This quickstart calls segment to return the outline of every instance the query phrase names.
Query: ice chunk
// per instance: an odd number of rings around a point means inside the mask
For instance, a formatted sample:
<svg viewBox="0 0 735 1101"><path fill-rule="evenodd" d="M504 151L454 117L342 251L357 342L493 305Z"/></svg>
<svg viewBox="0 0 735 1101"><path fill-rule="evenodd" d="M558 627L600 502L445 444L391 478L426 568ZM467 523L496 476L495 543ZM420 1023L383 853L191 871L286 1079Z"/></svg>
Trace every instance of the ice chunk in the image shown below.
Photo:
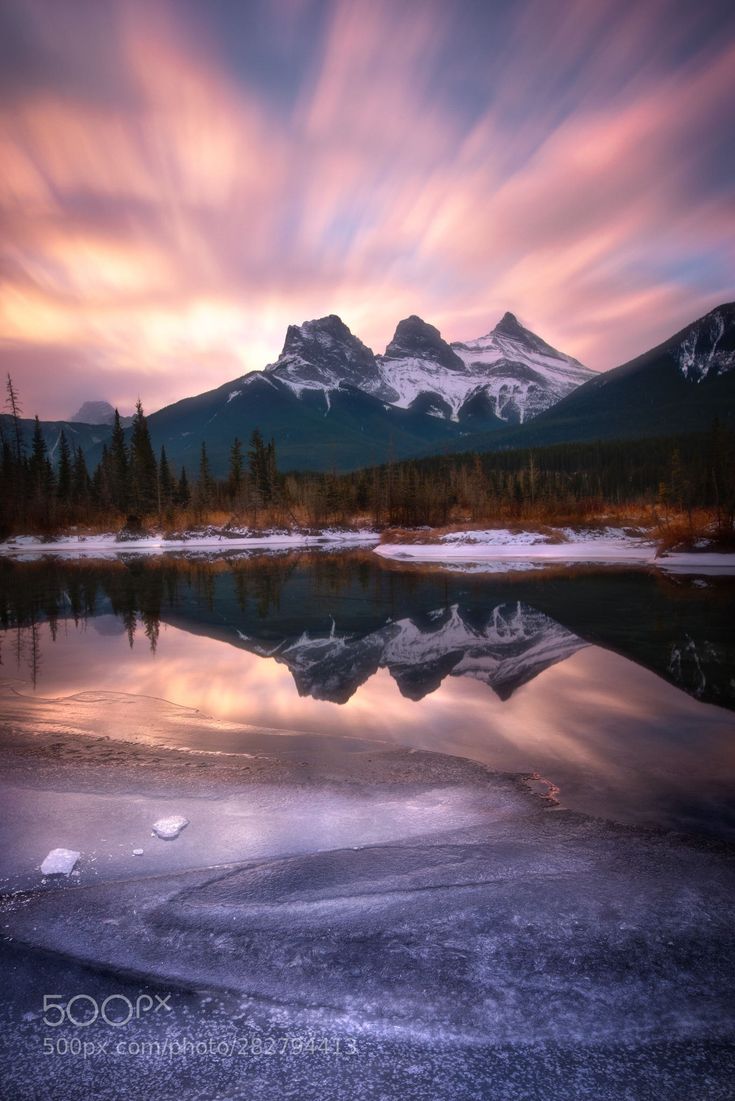
<svg viewBox="0 0 735 1101"><path fill-rule="evenodd" d="M176 838L179 834L189 823L185 817L173 815L169 817L160 819L154 823L152 828L155 835L162 839L170 840Z"/></svg>
<svg viewBox="0 0 735 1101"><path fill-rule="evenodd" d="M61 874L69 876L73 869L81 854L79 852L62 848L57 848L50 851L41 865L41 872L45 875L52 875Z"/></svg>

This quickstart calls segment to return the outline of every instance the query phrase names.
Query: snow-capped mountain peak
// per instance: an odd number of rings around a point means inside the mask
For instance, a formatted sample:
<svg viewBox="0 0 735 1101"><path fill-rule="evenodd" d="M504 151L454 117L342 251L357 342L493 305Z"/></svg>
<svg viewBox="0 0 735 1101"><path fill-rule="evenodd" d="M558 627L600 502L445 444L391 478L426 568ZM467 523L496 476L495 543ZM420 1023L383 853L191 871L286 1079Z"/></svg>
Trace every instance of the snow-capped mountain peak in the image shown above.
<svg viewBox="0 0 735 1101"><path fill-rule="evenodd" d="M286 384L299 396L306 390L330 391L346 384L372 392L377 382L377 367L373 352L356 337L337 315L329 315L323 318L307 321L300 325L289 325L282 351L277 361L265 368L265 374Z"/></svg>
<svg viewBox="0 0 735 1101"><path fill-rule="evenodd" d="M552 347L520 323L514 314L507 312L493 329L484 336L464 343L449 344L442 339L438 330L414 315L401 322L384 355L377 358L386 400L402 408L419 407L436 415L460 421L480 415L513 423L525 421L552 405L594 374L581 364Z"/></svg>
<svg viewBox="0 0 735 1101"><path fill-rule="evenodd" d="M336 314L289 327L279 359L265 368L260 379L285 385L300 399L306 392L322 392L329 413L330 392L347 387L365 392L391 407L411 409L452 421L521 422L548 408L592 375L582 364L549 346L508 311L487 335L465 343L448 344L437 328L413 314L399 322L384 355L377 356L353 334Z"/></svg>
<svg viewBox="0 0 735 1101"><path fill-rule="evenodd" d="M573 358L557 350L521 323L513 313L506 312L495 327L484 336L470 341L453 343L452 347L473 374L479 391L491 405L496 416L511 423L525 422L555 404L578 386L594 377L594 373Z"/></svg>

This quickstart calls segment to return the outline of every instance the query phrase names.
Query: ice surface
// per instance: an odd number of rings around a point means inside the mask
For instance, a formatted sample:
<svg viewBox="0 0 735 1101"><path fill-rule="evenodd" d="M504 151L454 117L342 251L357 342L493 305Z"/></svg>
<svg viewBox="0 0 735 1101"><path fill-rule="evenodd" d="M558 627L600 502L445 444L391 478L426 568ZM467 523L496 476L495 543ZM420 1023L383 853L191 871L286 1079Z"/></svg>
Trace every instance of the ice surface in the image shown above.
<svg viewBox="0 0 735 1101"><path fill-rule="evenodd" d="M37 767L18 777L26 785L3 804L8 818L17 819L22 840L29 821L50 831L62 812L70 827L105 839L128 860L127 876L100 875L75 889L65 881L34 885L20 896L5 892L3 964L11 953L13 1006L0 1026L15 1039L18 1055L6 1067L11 1096L116 1099L154 1090L163 1101L242 1096L269 1101L275 1096L460 1101L538 1097L548 1101L603 1101L660 1096L660 1082L676 1081L676 1101L730 1097L731 1071L721 1054L731 1040L731 975L735 969L735 940L731 918L735 879L727 846L622 826L555 808L518 779L448 755L375 748L315 767L306 742L282 738L283 755L239 757L235 774L226 756L171 754L161 749L86 740L83 749L100 756L96 777L77 751L54 757L53 791ZM188 1057L88 1060L81 1079L78 1060L38 1060L43 1024L38 1009L44 990L85 991L102 1000L115 990L136 997L151 982L172 995L173 1013L150 1018L130 1039L172 1041L322 1034L356 1037L360 1059ZM131 856L131 844L155 817L151 803L164 797L197 822L175 845L150 846L144 863ZM499 632L526 633L521 616L495 624ZM187 1013L185 991L204 989L208 995ZM157 771L165 796L149 793ZM204 1001L222 1006L218 1016L206 1015ZM263 764L270 782L259 783L254 770Z"/></svg>
<svg viewBox="0 0 735 1101"><path fill-rule="evenodd" d="M41 865L41 871L43 875L70 875L80 857L80 852L63 848L57 848L50 851Z"/></svg>
<svg viewBox="0 0 735 1101"><path fill-rule="evenodd" d="M152 830L159 838L166 840L171 840L177 838L180 833L189 823L188 819L182 816L170 816L156 821L153 825Z"/></svg>

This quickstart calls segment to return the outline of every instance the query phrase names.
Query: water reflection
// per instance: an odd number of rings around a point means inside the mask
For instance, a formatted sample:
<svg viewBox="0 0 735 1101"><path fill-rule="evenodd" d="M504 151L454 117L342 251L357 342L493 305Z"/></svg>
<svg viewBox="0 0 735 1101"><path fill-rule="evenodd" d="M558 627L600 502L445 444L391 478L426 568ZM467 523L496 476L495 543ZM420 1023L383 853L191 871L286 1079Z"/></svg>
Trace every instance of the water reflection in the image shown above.
<svg viewBox="0 0 735 1101"><path fill-rule="evenodd" d="M667 580L640 572L582 572L483 578L388 569L367 554L299 555L243 560L122 560L76 563L57 561L0 564L5 675L22 670L46 697L102 690L165 698L223 718L263 726L378 739L467 756L512 772L537 770L559 784L565 805L625 821L650 821L727 835L735 831L731 797L735 766L732 714L703 700L733 707L733 584L720 579L705 589L689 579ZM208 733L207 746L237 749L237 735ZM117 715L104 716L113 734Z"/></svg>
<svg viewBox="0 0 735 1101"><path fill-rule="evenodd" d="M405 697L418 701L435 690L449 676L481 680L503 700L549 666L567 659L590 642L607 647L656 672L696 698L735 708L735 637L732 630L735 588L731 579L666 578L641 571L562 570L550 576L536 574L486 578L388 568L368 552L145 559L137 555L105 561L71 562L53 558L32 562L0 561L0 613L6 651L14 648L16 665L24 663L35 686L43 660L36 626L45 620L55 640L60 620L79 623L112 614L131 646L141 633L155 652L163 621L286 664L301 694L344 704L379 669L387 667Z"/></svg>

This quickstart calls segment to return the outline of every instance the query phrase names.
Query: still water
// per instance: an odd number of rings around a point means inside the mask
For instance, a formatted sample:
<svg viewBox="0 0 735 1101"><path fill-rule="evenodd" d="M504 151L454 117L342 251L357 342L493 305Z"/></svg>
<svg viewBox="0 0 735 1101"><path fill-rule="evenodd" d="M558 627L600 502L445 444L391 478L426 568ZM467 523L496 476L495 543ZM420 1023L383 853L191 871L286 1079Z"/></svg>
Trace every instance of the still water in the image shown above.
<svg viewBox="0 0 735 1101"><path fill-rule="evenodd" d="M643 570L585 569L484 576L387 563L367 551L213 556L121 556L107 560L0 561L1 659L5 687L38 700L98 692L166 700L238 724L348 739L368 739L472 758L503 772L539 774L554 787L563 806L615 821L735 837L735 583L732 578L663 577ZM181 735L187 745L203 749L238 749L238 732L228 729ZM105 719L113 736L118 698Z"/></svg>

